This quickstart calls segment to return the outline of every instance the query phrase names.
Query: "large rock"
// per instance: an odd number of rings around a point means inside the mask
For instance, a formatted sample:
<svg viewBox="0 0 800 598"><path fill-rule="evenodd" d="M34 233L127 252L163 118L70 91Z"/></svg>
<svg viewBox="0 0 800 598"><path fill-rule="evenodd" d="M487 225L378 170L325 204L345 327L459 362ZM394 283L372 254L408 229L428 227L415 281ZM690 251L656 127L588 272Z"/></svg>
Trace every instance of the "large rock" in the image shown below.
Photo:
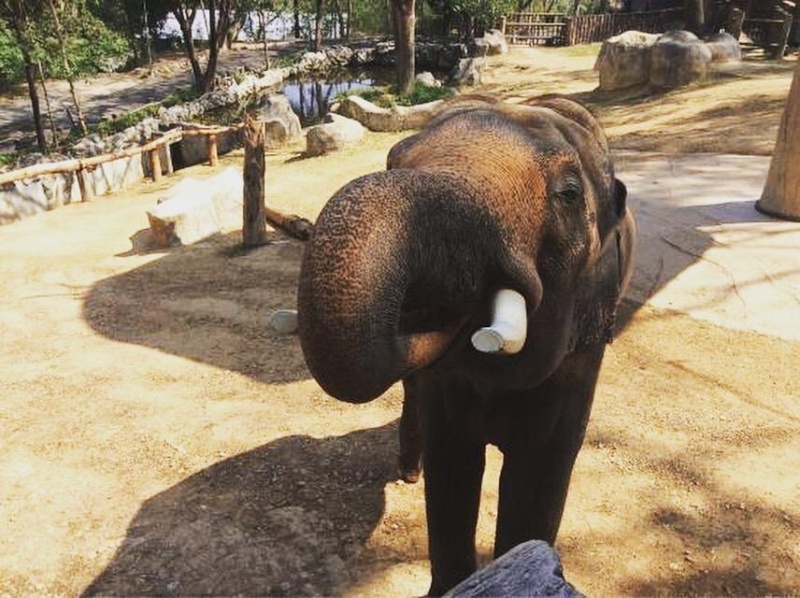
<svg viewBox="0 0 800 598"><path fill-rule="evenodd" d="M517 546L482 569L476 572L445 594L445 598L461 598L479 596L544 596L564 598L578 598L584 595L564 579L563 569L559 556L545 541L531 540Z"/></svg>
<svg viewBox="0 0 800 598"><path fill-rule="evenodd" d="M460 60L455 68L450 75L451 81L457 85L475 86L481 84L483 70L485 69L486 63L485 59L481 58L466 58Z"/></svg>
<svg viewBox="0 0 800 598"><path fill-rule="evenodd" d="M327 114L323 124L308 128L307 135L307 155L320 155L341 149L364 138L365 130L360 122L337 114Z"/></svg>
<svg viewBox="0 0 800 598"><path fill-rule="evenodd" d="M594 67L599 73L599 87L603 90L610 91L645 84L649 81L651 57L651 49L659 37L659 34L652 34L631 30L610 38L604 41Z"/></svg>
<svg viewBox="0 0 800 598"><path fill-rule="evenodd" d="M436 88L441 87L441 82L437 80L433 74L427 70L423 72L419 73L415 76L415 81L425 86L430 87L434 87Z"/></svg>
<svg viewBox="0 0 800 598"><path fill-rule="evenodd" d="M391 108L384 108L376 105L359 96L349 96L338 105L335 109L339 114L358 121L372 131L390 132L421 128L430 119L441 104L442 100L435 101L414 106L395 106Z"/></svg>
<svg viewBox="0 0 800 598"><path fill-rule="evenodd" d="M728 33L723 32L712 35L707 39L706 44L711 52L713 62L722 62L737 61L741 60L741 49L738 40Z"/></svg>
<svg viewBox="0 0 800 598"><path fill-rule="evenodd" d="M650 77L651 85L662 88L675 88L705 78L712 60L712 53L707 44L700 40L692 32L682 31L671 31L662 35L653 46L651 50Z"/></svg>
<svg viewBox="0 0 800 598"><path fill-rule="evenodd" d="M474 40L470 49L471 56L488 56L499 55L508 53L509 49L504 34L499 29L492 29L484 34L484 36Z"/></svg>
<svg viewBox="0 0 800 598"><path fill-rule="evenodd" d="M265 147L277 147L298 138L301 134L301 124L298 116L294 113L287 97L282 94L268 94L261 99L258 110L258 116L265 124Z"/></svg>
<svg viewBox="0 0 800 598"><path fill-rule="evenodd" d="M211 177L202 179L186 178L171 188L168 195L162 199L152 211L147 213L154 244L165 247L176 244L188 245L207 238L218 233L241 228L243 215L243 181L241 172L234 168L229 168Z"/></svg>
<svg viewBox="0 0 800 598"><path fill-rule="evenodd" d="M173 145L173 154L175 166L179 169L197 164L208 163L209 159L209 135L186 135L178 142ZM218 156L227 154L240 144L240 132L236 130L230 130L216 135ZM184 123L182 127L184 131L191 130L207 130L213 127L191 123Z"/></svg>

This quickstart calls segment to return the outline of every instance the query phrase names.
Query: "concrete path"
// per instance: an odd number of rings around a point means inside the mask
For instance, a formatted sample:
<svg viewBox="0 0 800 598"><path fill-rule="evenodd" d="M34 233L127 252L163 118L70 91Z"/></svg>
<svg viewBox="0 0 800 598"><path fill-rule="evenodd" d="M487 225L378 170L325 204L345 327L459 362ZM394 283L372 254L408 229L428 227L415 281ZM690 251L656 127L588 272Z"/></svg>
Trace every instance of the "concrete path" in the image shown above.
<svg viewBox="0 0 800 598"><path fill-rule="evenodd" d="M671 309L729 328L757 332L790 340L800 340L800 224L771 218L756 211L753 205L762 191L769 165L769 157L730 155L667 155L620 152L616 154L617 176L627 184L629 201L637 217L639 240L636 268L628 297L661 308Z"/></svg>

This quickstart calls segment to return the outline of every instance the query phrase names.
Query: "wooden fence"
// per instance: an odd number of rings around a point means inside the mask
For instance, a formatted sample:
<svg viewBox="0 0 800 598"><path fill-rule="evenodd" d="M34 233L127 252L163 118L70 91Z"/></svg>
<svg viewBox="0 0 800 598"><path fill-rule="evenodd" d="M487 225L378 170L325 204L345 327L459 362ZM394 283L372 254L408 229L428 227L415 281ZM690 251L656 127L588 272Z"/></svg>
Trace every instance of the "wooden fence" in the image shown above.
<svg viewBox="0 0 800 598"><path fill-rule="evenodd" d="M87 179L90 172L102 164L124 158L128 158L141 154L147 154L152 180L159 181L165 169L168 175L173 173L172 161L168 158L166 164L162 166L160 156L160 149L166 145L167 151L165 155L169 156L169 145L181 141L184 137L197 136L205 136L207 140L208 160L212 166L218 165L218 135L237 131L242 128L242 124L233 126L188 129L176 128L166 132L161 136L143 145L111 153L84 158L78 158L32 165L24 168L0 173L0 186L20 180L30 179L40 176L76 172L82 201L89 201L94 195L92 187Z"/></svg>
<svg viewBox="0 0 800 598"><path fill-rule="evenodd" d="M503 31L509 43L514 44L561 46L584 44L598 42L628 30L635 30L653 33L666 31L670 24L682 18L682 9L669 9L665 10L631 13L612 13L597 15L580 15L574 16L552 13L512 13L503 20Z"/></svg>
<svg viewBox="0 0 800 598"><path fill-rule="evenodd" d="M746 34L750 41L744 41L740 42L743 47L761 47L774 58L779 58L783 56L787 44L793 21L792 15L788 13L779 18L745 18L742 25L742 32Z"/></svg>

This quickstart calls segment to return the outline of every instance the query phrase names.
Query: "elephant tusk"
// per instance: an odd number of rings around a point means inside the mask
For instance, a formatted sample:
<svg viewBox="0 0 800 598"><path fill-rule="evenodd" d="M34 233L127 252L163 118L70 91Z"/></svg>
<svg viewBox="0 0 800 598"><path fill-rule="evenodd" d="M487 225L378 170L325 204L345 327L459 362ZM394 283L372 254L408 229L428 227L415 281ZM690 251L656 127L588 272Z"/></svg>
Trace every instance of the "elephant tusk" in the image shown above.
<svg viewBox="0 0 800 598"><path fill-rule="evenodd" d="M471 337L472 345L479 351L486 353L516 354L524 347L527 333L527 315L525 298L519 293L509 289L501 289L495 296L493 306L493 318L491 326L479 329Z"/></svg>
<svg viewBox="0 0 800 598"><path fill-rule="evenodd" d="M268 324L273 330L280 334L286 335L296 333L298 328L297 315L297 310L289 309L278 309L273 313L269 319Z"/></svg>

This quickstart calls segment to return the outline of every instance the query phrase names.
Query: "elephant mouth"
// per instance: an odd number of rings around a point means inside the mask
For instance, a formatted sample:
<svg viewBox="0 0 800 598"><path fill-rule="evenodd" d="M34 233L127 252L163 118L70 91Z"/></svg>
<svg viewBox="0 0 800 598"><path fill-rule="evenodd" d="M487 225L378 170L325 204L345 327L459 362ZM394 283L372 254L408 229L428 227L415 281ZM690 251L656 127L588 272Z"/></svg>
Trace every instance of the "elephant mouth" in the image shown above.
<svg viewBox="0 0 800 598"><path fill-rule="evenodd" d="M484 316L489 316L489 325L478 325L476 318L447 306L415 304L407 298L402 307L398 324L398 335L408 340L409 353L407 362L412 368L430 365L439 360L451 349L465 346L468 341L472 349L485 354L512 355L520 352L525 344L528 324L526 302L521 294L510 289L500 289L494 296L490 308Z"/></svg>
<svg viewBox="0 0 800 598"><path fill-rule="evenodd" d="M401 310L398 325L398 331L401 336L406 336L415 334L450 330L461 327L465 322L465 316L451 308L443 306L422 306L404 303Z"/></svg>

